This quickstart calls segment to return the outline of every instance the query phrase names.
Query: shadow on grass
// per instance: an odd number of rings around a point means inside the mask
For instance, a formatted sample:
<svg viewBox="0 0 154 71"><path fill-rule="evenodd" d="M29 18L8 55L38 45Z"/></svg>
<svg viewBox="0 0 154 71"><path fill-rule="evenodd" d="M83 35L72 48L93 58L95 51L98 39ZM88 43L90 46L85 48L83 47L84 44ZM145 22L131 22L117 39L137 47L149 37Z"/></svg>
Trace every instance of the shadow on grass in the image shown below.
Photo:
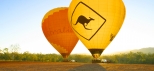
<svg viewBox="0 0 154 71"><path fill-rule="evenodd" d="M106 71L105 68L104 68L100 65L96 63L91 63L93 64L85 64L74 68L67 71Z"/></svg>

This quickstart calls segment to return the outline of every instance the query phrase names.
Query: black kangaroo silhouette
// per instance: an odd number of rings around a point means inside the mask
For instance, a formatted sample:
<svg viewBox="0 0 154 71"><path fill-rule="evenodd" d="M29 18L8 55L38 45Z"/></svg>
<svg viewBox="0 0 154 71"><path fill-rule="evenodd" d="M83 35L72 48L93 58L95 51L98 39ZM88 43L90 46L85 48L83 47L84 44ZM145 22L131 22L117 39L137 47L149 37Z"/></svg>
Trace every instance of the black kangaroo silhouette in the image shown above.
<svg viewBox="0 0 154 71"><path fill-rule="evenodd" d="M93 30L91 29L89 29L84 26L87 26L90 21L95 19L92 19L94 18L88 17L91 19L87 19L85 16L81 15L80 15L77 20L76 22L77 23L73 25L77 25L78 22L83 25L85 29L89 30Z"/></svg>

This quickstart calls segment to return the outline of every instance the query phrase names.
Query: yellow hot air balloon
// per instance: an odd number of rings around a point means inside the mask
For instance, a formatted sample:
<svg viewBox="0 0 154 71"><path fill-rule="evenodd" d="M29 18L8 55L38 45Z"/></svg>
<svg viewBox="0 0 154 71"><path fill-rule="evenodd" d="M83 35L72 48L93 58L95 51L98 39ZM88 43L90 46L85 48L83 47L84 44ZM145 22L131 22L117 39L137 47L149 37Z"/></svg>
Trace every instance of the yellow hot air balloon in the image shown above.
<svg viewBox="0 0 154 71"><path fill-rule="evenodd" d="M72 0L71 4L70 4L68 12L68 16L71 26L73 30L77 36L81 41L87 48L91 53L95 60L96 59L97 59L105 49L115 37L120 29L124 21L125 15L125 8L124 4L122 0Z"/></svg>
<svg viewBox="0 0 154 71"><path fill-rule="evenodd" d="M44 34L46 38L53 47L63 56L65 62L66 60L67 62L67 57L68 57L78 41L78 38L77 37L72 30L68 20L68 7L60 7L53 9L46 13L42 21L42 29Z"/></svg>

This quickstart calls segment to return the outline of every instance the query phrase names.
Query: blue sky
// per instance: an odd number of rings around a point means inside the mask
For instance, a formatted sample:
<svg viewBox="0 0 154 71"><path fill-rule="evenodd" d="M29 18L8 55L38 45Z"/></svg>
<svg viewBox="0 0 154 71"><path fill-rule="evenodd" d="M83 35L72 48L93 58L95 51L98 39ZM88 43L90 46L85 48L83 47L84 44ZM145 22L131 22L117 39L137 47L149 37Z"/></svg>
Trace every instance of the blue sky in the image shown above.
<svg viewBox="0 0 154 71"><path fill-rule="evenodd" d="M20 51L22 52L27 51L34 53L58 53L48 42L44 36L41 26L42 19L45 14L45 13L54 8L59 7L67 6L68 7L71 1L72 0L0 0L0 49L7 47L10 47L11 44L19 44L21 49ZM111 42L104 52L104 54L110 53L118 51L128 50L133 49L137 49L147 47L154 47L154 20L153 22L154 16L154 10L153 6L154 4L154 0L123 0L126 7L126 17L122 27L115 39ZM83 44L79 41L78 43L72 52L73 53L86 53L90 54L89 52ZM82 49L84 51L79 51Z"/></svg>

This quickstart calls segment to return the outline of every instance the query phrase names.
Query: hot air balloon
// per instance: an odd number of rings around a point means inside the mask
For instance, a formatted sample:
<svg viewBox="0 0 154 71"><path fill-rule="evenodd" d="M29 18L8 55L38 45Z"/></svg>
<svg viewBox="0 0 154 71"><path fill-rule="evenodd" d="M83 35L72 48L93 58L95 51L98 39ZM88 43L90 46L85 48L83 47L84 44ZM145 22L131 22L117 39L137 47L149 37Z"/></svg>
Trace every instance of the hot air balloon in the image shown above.
<svg viewBox="0 0 154 71"><path fill-rule="evenodd" d="M46 13L42 21L42 30L44 34L44 35L50 44L63 56L65 62L66 60L67 62L67 59L73 49L78 41L78 38L77 37L72 30L69 23L68 18L68 7L57 7L59 8L55 8Z"/></svg>
<svg viewBox="0 0 154 71"><path fill-rule="evenodd" d="M105 49L111 42L115 37L120 29L124 21L125 15L125 8L124 4L122 0L72 0L72 1L69 7L68 14L68 18L71 26L73 30L77 36L81 41L87 48L90 52L94 58L95 59L99 59L100 56Z"/></svg>

